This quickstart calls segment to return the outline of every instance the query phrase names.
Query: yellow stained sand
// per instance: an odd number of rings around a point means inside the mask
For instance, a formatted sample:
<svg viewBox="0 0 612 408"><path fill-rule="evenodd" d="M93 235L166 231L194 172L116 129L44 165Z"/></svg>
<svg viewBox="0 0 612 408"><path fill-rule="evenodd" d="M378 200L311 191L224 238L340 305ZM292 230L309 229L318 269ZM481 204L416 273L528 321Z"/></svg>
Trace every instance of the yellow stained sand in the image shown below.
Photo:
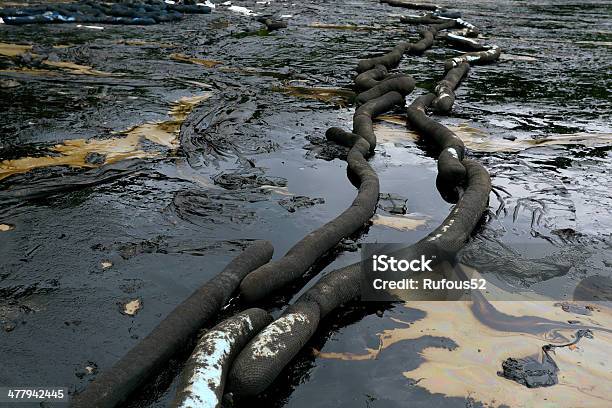
<svg viewBox="0 0 612 408"><path fill-rule="evenodd" d="M408 130L405 125L401 125L388 122L376 122L373 124L373 128L378 144L387 143L398 143L413 142L418 139L418 135Z"/></svg>
<svg viewBox="0 0 612 408"><path fill-rule="evenodd" d="M23 54L32 50L32 45L21 45L17 44L5 43L0 42L0 56L12 57L10 58Z"/></svg>
<svg viewBox="0 0 612 408"><path fill-rule="evenodd" d="M537 139L517 139L513 141L497 137L493 138L484 130L462 123L455 126L446 126L462 140L468 149L480 152L517 152L536 147L547 146L576 145L590 146L607 145L612 144L612 133L592 133L582 132L570 134L556 134ZM375 123L374 127L377 138L381 143L388 142L397 142L414 141L419 139L419 134L405 127L406 120L404 116L394 115L382 115L376 118L380 121Z"/></svg>
<svg viewBox="0 0 612 408"><path fill-rule="evenodd" d="M165 146L169 148L178 148L178 136L181 125L195 106L204 100L209 98L211 94L207 93L202 95L190 97L184 97L175 102L170 109L169 114L173 119L172 120L142 124L123 132L130 136L134 136L139 139L143 138L157 144Z"/></svg>
<svg viewBox="0 0 612 408"><path fill-rule="evenodd" d="M458 346L451 350L434 346L424 348L419 356L424 360L416 369L397 374L419 382L418 386L449 397L472 398L488 407L508 406L513 407L600 407L612 405L612 396L609 385L612 380L612 363L609 357L609 351L612 344L612 310L598 303L591 316L564 312L553 300L491 301L486 308L472 307L475 301L412 301L405 304L411 308L425 312L425 317L414 322L405 322L392 318L400 326L379 333L379 347L366 349L361 353L315 352L319 358L353 361L372 360L391 345L428 336L443 337L451 340ZM573 340L576 331L581 325L590 327L594 334L592 339L585 338L573 347L556 348L552 356L559 368L559 383L550 387L530 388L496 375L508 357L522 358L539 354L545 344L565 344ZM566 324L569 319L578 321L577 326ZM547 319L550 323L543 324L537 319Z"/></svg>
<svg viewBox="0 0 612 408"><path fill-rule="evenodd" d="M96 70L91 67L70 62L60 61L51 61L47 59L42 62L43 64L52 68L64 70L72 74L90 75L99 76L113 76L114 74ZM14 58L27 52L32 52L32 46L7 43L0 43L0 56ZM36 69L24 68L22 69L3 70L0 72L23 72L41 75L42 74L49 71L41 69ZM66 46L58 46L55 48L61 48ZM38 54L30 53L35 56Z"/></svg>
<svg viewBox="0 0 612 408"><path fill-rule="evenodd" d="M460 124L457 126L449 126L449 129L462 139L467 148L475 151L484 152L517 152L536 147L547 146L575 145L592 146L612 144L612 133L590 133L584 132L569 134L557 134L537 139L517 139L513 141L500 138L492 138L484 131L480 129L472 127L466 124Z"/></svg>
<svg viewBox="0 0 612 408"><path fill-rule="evenodd" d="M139 140L135 137L120 137L122 138L100 139L93 139L89 140L83 139L67 140L49 149L55 155L38 157L27 157L11 160L7 160L0 162L0 180L12 175L29 171L36 168L55 166L65 166L89 168L99 167L99 166L85 162L88 154L95 153L106 155L105 164L108 164L131 158L143 158L156 156L154 153L148 153L139 149Z"/></svg>
<svg viewBox="0 0 612 408"><path fill-rule="evenodd" d="M14 174L24 173L35 168L54 166L66 166L88 168L98 167L100 165L86 162L87 154L96 153L105 156L104 165L132 158L149 158L158 156L160 152L148 152L143 150L141 144L142 140L146 139L154 143L170 148L176 148L178 144L178 136L182 122L197 104L211 96L210 92L199 96L181 98L173 104L169 112L172 119L167 121L142 124L123 132L123 135L106 139L81 139L67 140L50 148L52 155L37 157L27 157L11 160L0 161L0 180Z"/></svg>
<svg viewBox="0 0 612 408"><path fill-rule="evenodd" d="M57 61L53 61L45 60L43 64L51 67L61 69L67 71L72 74L82 75L103 76L118 76L118 74L114 74L102 71L96 70L89 66L82 65L70 62Z"/></svg>
<svg viewBox="0 0 612 408"><path fill-rule="evenodd" d="M169 148L174 148L178 147L178 140L176 136L178 131L180 130L180 122L178 123L174 121L166 121L168 122L148 123L138 125L124 132L128 135L128 138L133 138L136 140L146 139L154 143L165 146Z"/></svg>

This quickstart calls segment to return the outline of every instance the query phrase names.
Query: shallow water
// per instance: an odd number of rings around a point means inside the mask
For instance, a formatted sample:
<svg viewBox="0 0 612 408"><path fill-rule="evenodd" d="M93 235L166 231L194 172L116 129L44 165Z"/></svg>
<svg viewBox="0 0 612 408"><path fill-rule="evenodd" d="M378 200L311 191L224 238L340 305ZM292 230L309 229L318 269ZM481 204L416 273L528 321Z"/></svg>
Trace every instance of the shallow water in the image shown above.
<svg viewBox="0 0 612 408"><path fill-rule="evenodd" d="M16 27L0 25L0 85L0 104L0 362L0 385L51 384L81 390L97 371L108 368L197 287L219 271L250 239L270 239L278 258L307 233L336 216L354 199L355 189L346 178L346 163L327 159L318 144L328 126L350 127L354 107L350 89L357 59L376 54L402 40L419 38L415 27L399 24L397 15L414 13L372 1L304 2L299 3L235 1L254 12L292 15L288 29L267 33L251 18L218 5L211 15L188 16L180 23L146 26L105 26L103 30L67 25ZM502 288L534 291L551 299L570 299L578 282L591 275L611 276L612 187L610 85L611 3L595 2L580 6L549 1L462 1L439 1L463 12L463 18L481 28L483 40L501 46L505 56L497 64L473 67L458 91L453 115L437 118L464 138L472 156L481 161L492 175L497 194L492 194L487 221L466 249L464 260ZM360 352L379 343L376 333L399 326L393 318L442 329L446 315L407 304L377 317L378 304L339 311L327 320L317 336L259 402L261 406L384 406L465 406L491 403L488 391L450 382L440 388L417 379L429 375L437 360L420 354L429 347L461 348L466 342L494 350L498 334L483 330L471 340L452 327L436 336L410 334L373 361L361 361L359 368L314 356L312 348L326 352ZM402 124L401 110L381 119L376 130L381 141L371 162L381 178L381 191L406 197L406 215L402 217L380 208L372 226L354 239L358 242L415 242L442 221L452 206L442 200L435 187L436 163ZM420 57L405 57L399 69L414 76L418 88L407 100L431 89L443 73L442 60L457 53L440 43ZM172 397L172 366L166 376L132 402L134 406L165 406ZM359 259L357 252L341 251L318 265L315 272L331 270ZM294 195L325 200L289 213L279 202ZM112 162L96 157L84 167L85 153L92 151L112 158L118 144L128 152ZM477 334L480 326L467 315L457 314ZM137 314L123 314L126 304L140 305ZM500 364L488 361L492 382ZM507 400L495 403L520 406L521 401ZM506 393L521 386L508 383Z"/></svg>

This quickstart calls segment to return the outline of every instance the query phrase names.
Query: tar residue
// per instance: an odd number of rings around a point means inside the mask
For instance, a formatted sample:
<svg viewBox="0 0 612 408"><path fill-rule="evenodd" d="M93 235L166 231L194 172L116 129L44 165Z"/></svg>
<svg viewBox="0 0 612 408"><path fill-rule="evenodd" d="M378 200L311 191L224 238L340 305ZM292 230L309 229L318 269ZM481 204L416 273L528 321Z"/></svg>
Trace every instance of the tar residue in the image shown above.
<svg viewBox="0 0 612 408"><path fill-rule="evenodd" d="M542 351L540 356L533 356L522 358L508 358L502 364L502 371L498 371L498 375L521 384L529 388L545 387L554 385L558 383L558 377L559 369L552 356L554 348L567 347L575 345L583 338L592 338L592 331L588 330L577 330L575 340L568 344L558 345L548 344L542 347Z"/></svg>

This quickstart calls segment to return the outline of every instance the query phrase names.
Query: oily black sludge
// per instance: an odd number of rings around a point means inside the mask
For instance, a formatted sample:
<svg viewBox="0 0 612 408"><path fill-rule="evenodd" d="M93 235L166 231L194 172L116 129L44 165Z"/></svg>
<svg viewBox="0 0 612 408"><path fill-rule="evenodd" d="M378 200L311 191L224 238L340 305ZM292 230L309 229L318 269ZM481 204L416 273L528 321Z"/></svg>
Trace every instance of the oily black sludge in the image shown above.
<svg viewBox="0 0 612 408"><path fill-rule="evenodd" d="M206 14L211 12L211 8L207 6L194 4L178 4L157 0L134 1L119 3L105 3L87 0L73 3L40 5L21 8L6 8L0 9L0 16L6 24L16 25L31 24L89 23L132 25L149 25L180 20L183 13L190 14Z"/></svg>
<svg viewBox="0 0 612 408"><path fill-rule="evenodd" d="M73 398L71 407L119 407L137 388L141 386L167 364L168 360L178 352L203 328L206 323L215 318L237 288L240 282L249 272L270 260L273 252L272 245L266 241L258 241L249 246L239 255L220 273L197 290L173 311L149 334L108 370L102 372L84 391Z"/></svg>

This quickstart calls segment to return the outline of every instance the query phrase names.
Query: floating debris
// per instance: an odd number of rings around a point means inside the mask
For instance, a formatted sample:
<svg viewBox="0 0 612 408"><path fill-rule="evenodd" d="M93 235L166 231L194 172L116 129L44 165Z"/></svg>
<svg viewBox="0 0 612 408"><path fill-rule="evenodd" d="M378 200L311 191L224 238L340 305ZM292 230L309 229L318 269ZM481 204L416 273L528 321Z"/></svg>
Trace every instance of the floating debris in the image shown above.
<svg viewBox="0 0 612 408"><path fill-rule="evenodd" d="M8 332L12 332L16 327L17 325L13 322L8 322L3 325L3 327L4 331L8 333Z"/></svg>
<svg viewBox="0 0 612 408"><path fill-rule="evenodd" d="M543 350L541 359L536 357L517 358L508 358L502 364L502 371L498 372L498 375L521 384L529 388L533 388L551 386L558 383L558 379L557 374L559 370L554 361L547 351Z"/></svg>
<svg viewBox="0 0 612 408"><path fill-rule="evenodd" d="M498 372L499 376L519 383L529 388L545 387L554 385L558 383L558 376L559 368L549 353L555 348L567 347L571 350L576 350L578 342L583 338L593 339L593 335L591 331L587 329L585 330L578 330L575 335L575 339L571 343L559 345L549 344L542 347L542 355L540 356L521 358L508 358L502 364L502 371Z"/></svg>
<svg viewBox="0 0 612 408"><path fill-rule="evenodd" d="M128 302L123 305L122 313L126 315L133 316L134 316L139 312L142 307L142 301L139 299L135 299Z"/></svg>
<svg viewBox="0 0 612 408"><path fill-rule="evenodd" d="M258 15L258 14L247 8L242 6L238 6L232 5L227 9L230 11L247 16L254 16Z"/></svg>
<svg viewBox="0 0 612 408"><path fill-rule="evenodd" d="M15 229L15 226L10 224L0 224L0 232L5 232L10 231Z"/></svg>
<svg viewBox="0 0 612 408"><path fill-rule="evenodd" d="M372 218L373 225L377 225L386 227L394 229L401 231L411 231L416 230L421 227L427 224L427 218L418 218L418 214L413 216L409 214L402 216L388 216L377 214Z"/></svg>
<svg viewBox="0 0 612 408"><path fill-rule="evenodd" d="M84 378L84 377L96 374L98 370L98 367L96 363L89 361L85 367L77 369L75 373L75 376L80 379Z"/></svg>
<svg viewBox="0 0 612 408"><path fill-rule="evenodd" d="M271 18L267 17L261 17L257 19L257 21L265 25L267 30L270 31L278 30L283 28L287 28L288 24L286 21L279 20L275 20Z"/></svg>
<svg viewBox="0 0 612 408"><path fill-rule="evenodd" d="M266 185L262 185L259 187L263 190L270 191L276 194L280 195L289 196L293 196L293 193L290 192L286 186Z"/></svg>
<svg viewBox="0 0 612 408"><path fill-rule="evenodd" d="M107 269L113 266L113 263L110 261L105 261L101 262L101 265L103 269Z"/></svg>

